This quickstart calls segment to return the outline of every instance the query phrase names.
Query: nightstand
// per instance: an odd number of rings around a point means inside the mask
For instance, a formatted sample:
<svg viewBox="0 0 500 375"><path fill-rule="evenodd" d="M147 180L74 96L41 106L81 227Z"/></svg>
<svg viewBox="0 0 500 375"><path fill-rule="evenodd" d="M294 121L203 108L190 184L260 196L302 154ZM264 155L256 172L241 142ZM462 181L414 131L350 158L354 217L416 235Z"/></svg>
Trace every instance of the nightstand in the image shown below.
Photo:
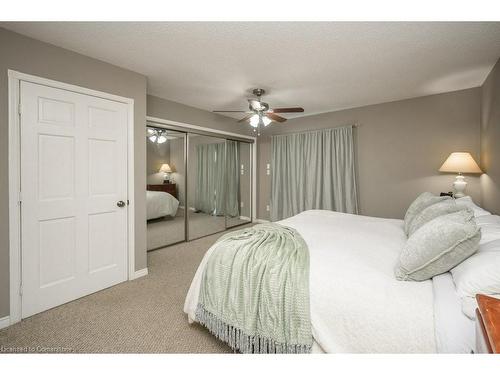
<svg viewBox="0 0 500 375"><path fill-rule="evenodd" d="M169 183L165 183L163 184L159 184L147 185L147 190L154 191L162 191L170 194L176 198L178 198L177 193L176 184Z"/></svg>
<svg viewBox="0 0 500 375"><path fill-rule="evenodd" d="M476 353L493 353L497 354L500 353L500 299L498 299L484 295L478 294L476 298L478 305L478 309L476 309Z"/></svg>

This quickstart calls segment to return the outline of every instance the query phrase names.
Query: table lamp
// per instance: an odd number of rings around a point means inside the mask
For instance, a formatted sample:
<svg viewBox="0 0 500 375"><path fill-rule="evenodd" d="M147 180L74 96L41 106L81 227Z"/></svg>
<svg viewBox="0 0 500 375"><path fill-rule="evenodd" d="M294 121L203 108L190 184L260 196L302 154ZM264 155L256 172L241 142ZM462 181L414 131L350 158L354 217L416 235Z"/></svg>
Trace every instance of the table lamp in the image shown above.
<svg viewBox="0 0 500 375"><path fill-rule="evenodd" d="M172 172L172 171L169 165L169 164L164 163L166 164L162 164L161 169L160 167L160 172L163 172L164 174L164 183L168 183L169 181L168 175Z"/></svg>
<svg viewBox="0 0 500 375"><path fill-rule="evenodd" d="M453 152L446 160L439 169L440 172L449 172L458 173L455 181L453 184L455 191L454 198L460 198L465 196L464 192L467 184L465 177L461 174L466 173L482 173L482 171L469 152Z"/></svg>

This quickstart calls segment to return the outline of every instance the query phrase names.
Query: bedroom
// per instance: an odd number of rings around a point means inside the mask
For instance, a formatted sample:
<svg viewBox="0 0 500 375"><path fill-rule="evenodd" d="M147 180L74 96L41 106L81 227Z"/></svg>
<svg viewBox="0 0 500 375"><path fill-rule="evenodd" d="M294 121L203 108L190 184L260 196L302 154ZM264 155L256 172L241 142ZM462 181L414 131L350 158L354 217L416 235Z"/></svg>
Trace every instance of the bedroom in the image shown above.
<svg viewBox="0 0 500 375"><path fill-rule="evenodd" d="M2 172L0 280L0 346L7 352L53 348L54 352L97 353L468 353L495 352L494 333L480 328L491 324L483 304L494 303L500 294L500 272L496 272L500 255L499 156L500 22L256 22L0 22L0 87Z"/></svg>

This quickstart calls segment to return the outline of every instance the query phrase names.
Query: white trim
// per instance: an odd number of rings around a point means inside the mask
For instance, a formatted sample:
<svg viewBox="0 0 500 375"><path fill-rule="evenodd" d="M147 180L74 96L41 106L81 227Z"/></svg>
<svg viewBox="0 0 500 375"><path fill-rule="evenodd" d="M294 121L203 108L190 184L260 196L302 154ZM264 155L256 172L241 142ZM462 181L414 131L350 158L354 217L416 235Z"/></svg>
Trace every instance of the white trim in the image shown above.
<svg viewBox="0 0 500 375"><path fill-rule="evenodd" d="M237 133L224 131L212 128L195 125L186 123L169 120L159 118L150 116L146 116L146 120L149 121L161 124L176 126L189 129L203 131L231 136L252 140L256 142L257 138L255 137L239 134Z"/></svg>
<svg viewBox="0 0 500 375"><path fill-rule="evenodd" d="M10 322L13 324L21 320L21 297L20 292L21 288L21 262L20 207L20 147L19 124L19 80L11 75L9 70L8 86L9 108L9 121L8 128L9 134L8 145L9 181L9 284L10 296L9 300L10 312Z"/></svg>
<svg viewBox="0 0 500 375"><path fill-rule="evenodd" d="M132 280L148 275L148 268L144 268L140 270L134 272L134 274L130 280Z"/></svg>
<svg viewBox="0 0 500 375"><path fill-rule="evenodd" d="M9 259L10 281L10 325L20 321L22 316L21 308L22 304L21 293L21 283L22 279L21 270L21 224L19 199L20 185L20 153L19 130L19 87L21 81L29 82L115 101L126 104L128 113L127 119L128 153L127 159L128 175L127 188L129 204L128 209L128 280L135 279L135 224L134 185L134 99L119 96L82 87L14 71L8 69L9 123L9 235Z"/></svg>
<svg viewBox="0 0 500 375"><path fill-rule="evenodd" d="M257 223L267 223L271 222L269 220L261 219L254 219L254 222Z"/></svg>
<svg viewBox="0 0 500 375"><path fill-rule="evenodd" d="M256 221L257 207L257 141L258 137L249 136L231 132L224 131L216 129L169 120L159 118L150 116L146 116L146 121L153 122L157 124L170 125L188 129L196 130L218 134L226 135L244 139L252 140L255 142L251 144L252 150L252 172L253 176L252 191L252 221Z"/></svg>
<svg viewBox="0 0 500 375"><path fill-rule="evenodd" d="M11 323L10 316L7 316L0 318L0 329L6 328L7 327L11 325Z"/></svg>
<svg viewBox="0 0 500 375"><path fill-rule="evenodd" d="M250 221L252 220L248 217L244 216L240 216L239 219L245 221Z"/></svg>

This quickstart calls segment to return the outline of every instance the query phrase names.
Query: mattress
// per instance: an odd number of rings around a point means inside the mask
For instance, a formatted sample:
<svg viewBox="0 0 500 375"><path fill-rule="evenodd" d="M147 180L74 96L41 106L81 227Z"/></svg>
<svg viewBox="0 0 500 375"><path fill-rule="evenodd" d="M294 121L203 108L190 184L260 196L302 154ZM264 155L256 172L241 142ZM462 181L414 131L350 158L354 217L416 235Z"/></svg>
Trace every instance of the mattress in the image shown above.
<svg viewBox="0 0 500 375"><path fill-rule="evenodd" d="M149 191L148 189L146 197L147 219L148 220L154 219L166 216L170 216L174 217L176 215L179 204L179 201L175 197L168 193L159 191Z"/></svg>

